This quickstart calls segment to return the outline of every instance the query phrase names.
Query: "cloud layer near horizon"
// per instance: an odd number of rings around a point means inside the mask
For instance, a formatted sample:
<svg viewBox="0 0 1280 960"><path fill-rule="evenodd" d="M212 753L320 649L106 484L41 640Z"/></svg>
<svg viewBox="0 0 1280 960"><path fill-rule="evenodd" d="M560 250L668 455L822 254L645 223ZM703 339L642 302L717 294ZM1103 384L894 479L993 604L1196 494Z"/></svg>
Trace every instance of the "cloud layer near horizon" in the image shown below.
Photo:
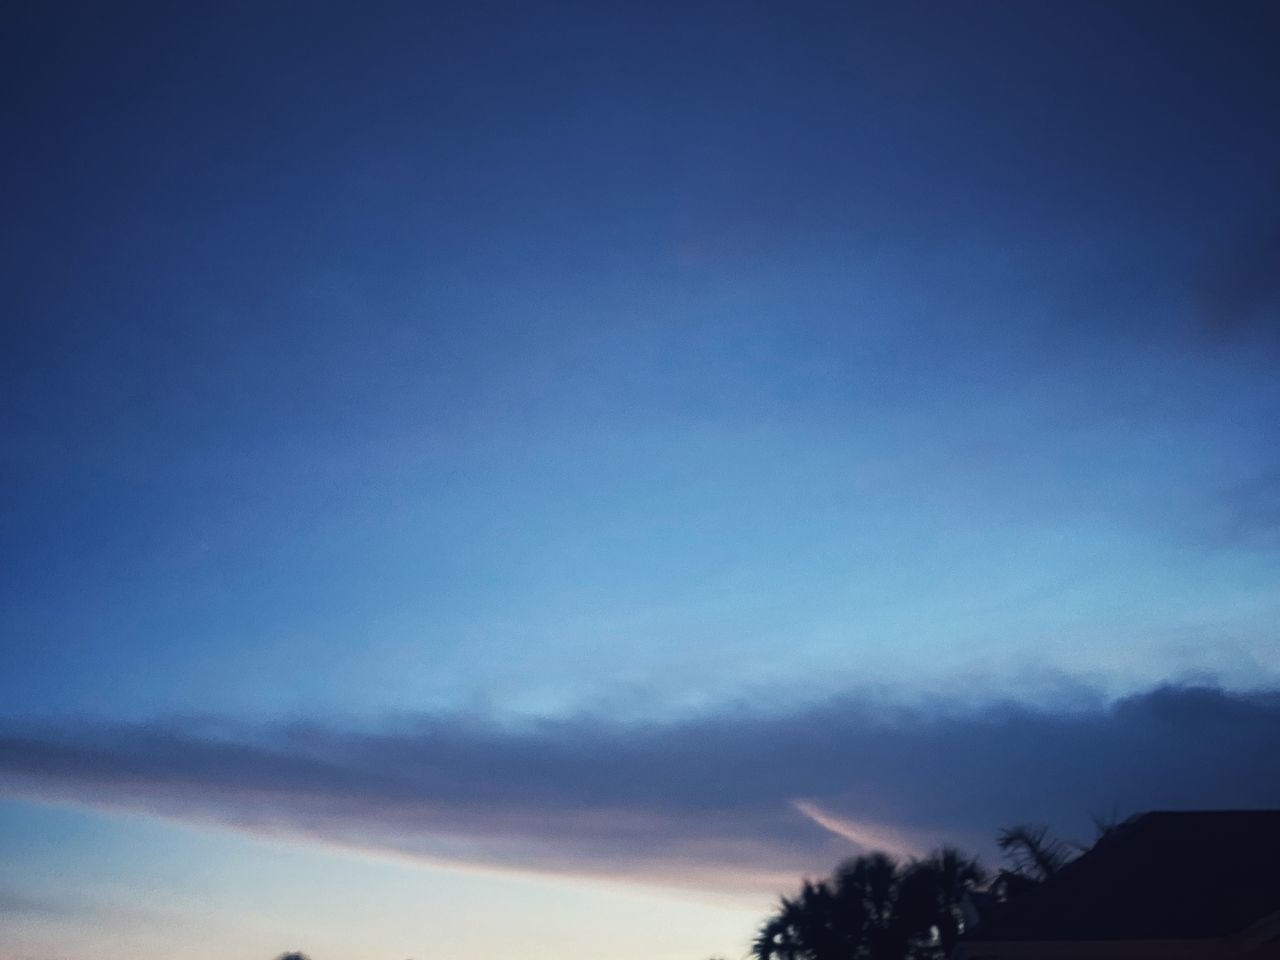
<svg viewBox="0 0 1280 960"><path fill-rule="evenodd" d="M1210 687L1163 687L1113 703L1052 710L1010 704L936 712L887 709L851 697L785 714L727 712L679 722L621 725L590 716L515 728L469 718L422 718L371 729L345 729L318 721L257 726L161 721L143 724L0 730L0 793L138 812L462 865L608 876L725 890L786 888L801 873L823 872L861 846L886 848L905 855L945 841L982 849L999 826L1032 819L1079 832L1088 813L1124 815L1146 809L1280 806L1280 692L1236 693Z"/></svg>

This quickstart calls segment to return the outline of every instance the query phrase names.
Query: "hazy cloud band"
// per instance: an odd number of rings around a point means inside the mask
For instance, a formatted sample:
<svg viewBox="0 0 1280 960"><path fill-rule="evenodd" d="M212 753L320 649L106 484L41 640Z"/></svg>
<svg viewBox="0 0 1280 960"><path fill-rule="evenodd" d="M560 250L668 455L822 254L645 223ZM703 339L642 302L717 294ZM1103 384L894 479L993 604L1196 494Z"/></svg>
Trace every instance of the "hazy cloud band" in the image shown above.
<svg viewBox="0 0 1280 960"><path fill-rule="evenodd" d="M1212 687L1163 687L1113 703L1057 711L1007 704L945 712L889 710L852 697L782 715L738 711L669 723L617 724L594 716L515 728L479 720L425 717L372 729L347 729L317 721L256 726L176 722L0 731L0 792L130 810L451 862L738 888L775 888L801 872L824 871L863 842L908 853L945 840L982 847L1000 825L1037 819L1080 834L1089 812L1125 814L1148 808L1280 806L1280 692L1239 694Z"/></svg>

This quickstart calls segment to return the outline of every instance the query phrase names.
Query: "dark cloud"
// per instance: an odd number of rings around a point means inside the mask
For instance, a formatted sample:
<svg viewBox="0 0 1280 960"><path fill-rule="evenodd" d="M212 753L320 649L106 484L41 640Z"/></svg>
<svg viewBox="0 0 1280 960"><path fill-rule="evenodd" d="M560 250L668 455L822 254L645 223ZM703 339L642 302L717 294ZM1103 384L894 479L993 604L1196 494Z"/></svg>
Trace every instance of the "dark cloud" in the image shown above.
<svg viewBox="0 0 1280 960"><path fill-rule="evenodd" d="M1125 813L1152 808L1280 806L1280 693L1234 693L1211 687L1164 687L1117 702L1046 711L1016 704L934 711L892 709L849 698L789 713L731 712L668 724L616 724L595 716L517 727L457 718L403 721L378 729L342 729L323 723L290 723L256 727L163 722L140 725L5 731L0 738L0 788L9 793L133 810L436 860L737 888L775 887L802 872L819 871L856 849L850 838L910 852L943 840L983 846L998 827L1031 818L1082 831L1089 812Z"/></svg>

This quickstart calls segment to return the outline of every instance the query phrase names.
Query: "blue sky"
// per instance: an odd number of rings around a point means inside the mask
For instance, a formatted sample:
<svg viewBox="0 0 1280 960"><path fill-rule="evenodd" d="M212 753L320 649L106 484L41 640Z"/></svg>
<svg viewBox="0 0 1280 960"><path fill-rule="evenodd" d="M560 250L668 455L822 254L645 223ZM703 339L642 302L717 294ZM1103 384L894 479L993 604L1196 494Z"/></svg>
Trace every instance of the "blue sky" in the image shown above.
<svg viewBox="0 0 1280 960"><path fill-rule="evenodd" d="M623 924L608 956L688 956L737 950L763 894L878 837L908 852L946 835L979 845L1004 818L1084 821L1090 805L1280 804L1254 772L1275 730L1280 596L1280 205L1276 11L1261 3L905 4L230 4L208 12L141 3L17 8L5 33L4 217L0 670L0 839L33 867L0 885L0 910L22 918L27 939L0 940L3 960L167 951L173 957L270 956L293 929L237 913L233 882L290 862L254 899L295 920L315 957L425 955L420 928L384 920L365 946L334 931L332 910L289 911L304 873L341 901L350 870L375 886L470 889L451 916L479 916L492 896L533 918L547 897ZM980 775L935 758L1018 737L1012 718L1072 744L1079 794L1036 793L984 812L983 792L1022 775L998 750ZM104 908L72 876L147 877L145 860L189 844L190 876L211 876L209 943L183 945L164 893L127 891ZM744 796L741 810L694 773L726 755L723 783L745 775L749 752L728 729L788 752L795 788ZM938 785L864 756L865 769L831 779L869 731L964 785L964 809L920 809L905 799ZM1177 749L1203 722L1224 731L1227 791L1196 790ZM101 915L39 906L69 900L110 911L119 942L91 945ZM505 956L511 944L498 933L465 942L468 956ZM829 721L845 732L813 756L796 746ZM385 739L393 767L356 763L368 737ZM1142 787L1115 757L1163 757ZM622 914L674 911L661 936ZM592 779L603 756L623 758L607 790ZM548 932L547 955L574 950Z"/></svg>

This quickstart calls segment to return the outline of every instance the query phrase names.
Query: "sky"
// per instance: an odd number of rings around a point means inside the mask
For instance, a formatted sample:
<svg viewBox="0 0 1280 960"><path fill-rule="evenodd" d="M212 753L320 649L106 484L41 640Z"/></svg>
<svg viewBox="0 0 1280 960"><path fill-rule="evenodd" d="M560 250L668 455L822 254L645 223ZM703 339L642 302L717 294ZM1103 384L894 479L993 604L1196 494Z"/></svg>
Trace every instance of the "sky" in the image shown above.
<svg viewBox="0 0 1280 960"><path fill-rule="evenodd" d="M319 960L594 956L595 960L737 957L777 894L867 848L909 857L950 841L987 856L997 828L1030 820L1087 840L1090 818L1162 808L1280 807L1280 334L1280 12L1270 3L291 3L12 3L4 9L0 218L0 960L267 959L296 946Z"/></svg>

